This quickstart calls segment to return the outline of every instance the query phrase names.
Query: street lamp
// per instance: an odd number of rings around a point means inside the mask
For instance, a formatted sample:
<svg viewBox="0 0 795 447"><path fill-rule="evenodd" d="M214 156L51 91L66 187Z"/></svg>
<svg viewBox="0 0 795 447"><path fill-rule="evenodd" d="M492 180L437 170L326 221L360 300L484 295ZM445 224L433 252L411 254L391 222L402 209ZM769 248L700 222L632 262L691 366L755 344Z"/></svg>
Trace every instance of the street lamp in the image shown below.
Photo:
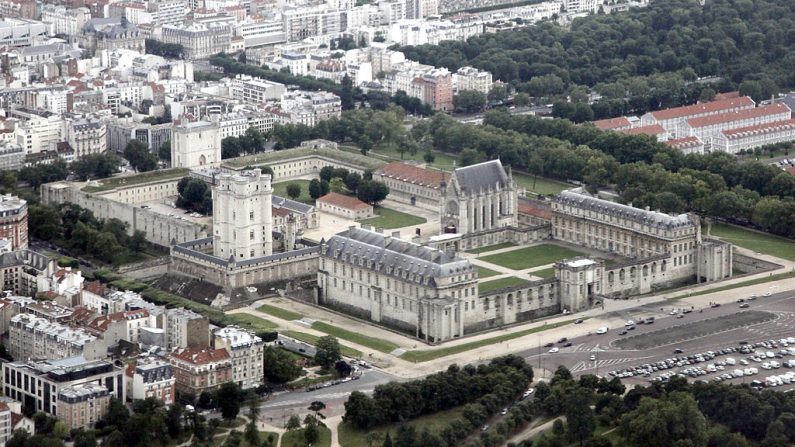
<svg viewBox="0 0 795 447"><path fill-rule="evenodd" d="M599 356L598 358L599 350L599 345L598 343L595 347L595 366L596 370L595 374L598 378L598 366Z"/></svg>

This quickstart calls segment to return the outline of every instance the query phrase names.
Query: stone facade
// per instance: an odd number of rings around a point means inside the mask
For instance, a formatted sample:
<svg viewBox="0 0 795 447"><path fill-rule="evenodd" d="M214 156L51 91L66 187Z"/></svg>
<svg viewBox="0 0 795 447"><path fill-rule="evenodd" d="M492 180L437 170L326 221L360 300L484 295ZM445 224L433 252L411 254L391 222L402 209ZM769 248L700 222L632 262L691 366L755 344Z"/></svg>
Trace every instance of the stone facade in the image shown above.
<svg viewBox="0 0 795 447"><path fill-rule="evenodd" d="M172 130L171 150L172 167L193 167L217 164L221 161L221 135L218 124L204 121L198 121L174 126Z"/></svg>
<svg viewBox="0 0 795 447"><path fill-rule="evenodd" d="M213 254L222 259L242 260L271 255L273 251L272 220L272 199L271 176L267 174L262 174L260 168L235 174L221 173L217 179L217 184L213 189Z"/></svg>

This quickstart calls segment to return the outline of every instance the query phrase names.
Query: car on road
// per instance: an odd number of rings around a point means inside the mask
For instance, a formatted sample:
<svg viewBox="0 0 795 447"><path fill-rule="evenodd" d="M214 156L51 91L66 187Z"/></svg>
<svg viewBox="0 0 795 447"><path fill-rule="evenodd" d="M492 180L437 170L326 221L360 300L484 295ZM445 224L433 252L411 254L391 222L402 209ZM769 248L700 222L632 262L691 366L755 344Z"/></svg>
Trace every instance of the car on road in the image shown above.
<svg viewBox="0 0 795 447"><path fill-rule="evenodd" d="M570 347L572 346L572 342L567 342L562 346L565 347Z"/></svg>
<svg viewBox="0 0 795 447"><path fill-rule="evenodd" d="M583 323L584 320L580 319L578 319L574 321L574 324L579 324Z"/></svg>
<svg viewBox="0 0 795 447"><path fill-rule="evenodd" d="M544 346L548 348L551 347L555 346L554 345L554 343L550 342L544 345Z"/></svg>
<svg viewBox="0 0 795 447"><path fill-rule="evenodd" d="M483 425L481 429L484 432L488 431L489 427L489 425Z"/></svg>
<svg viewBox="0 0 795 447"><path fill-rule="evenodd" d="M636 325L634 324L636 323L632 320L627 320L624 325L627 327Z"/></svg>
<svg viewBox="0 0 795 447"><path fill-rule="evenodd" d="M753 294L754 295L749 296L748 300L755 300L757 299L757 295Z"/></svg>
<svg viewBox="0 0 795 447"><path fill-rule="evenodd" d="M738 307L743 308L748 308L751 306L747 303L743 303Z"/></svg>
<svg viewBox="0 0 795 447"><path fill-rule="evenodd" d="M678 319L684 318L684 315L683 314L679 314L675 317Z"/></svg>
<svg viewBox="0 0 795 447"><path fill-rule="evenodd" d="M619 332L618 335L626 335L628 333L627 330L623 330Z"/></svg>
<svg viewBox="0 0 795 447"><path fill-rule="evenodd" d="M635 330L636 326L631 326L629 327L625 330L632 331L630 330Z"/></svg>
<svg viewBox="0 0 795 447"><path fill-rule="evenodd" d="M565 337L564 337L560 339L559 338L558 343L564 343L568 341L569 340Z"/></svg>
<svg viewBox="0 0 795 447"><path fill-rule="evenodd" d="M763 295L766 297L768 297L772 295L772 293L771 292L767 292Z"/></svg>
<svg viewBox="0 0 795 447"><path fill-rule="evenodd" d="M669 315L677 315L678 312L675 310L671 310L669 313Z"/></svg>
<svg viewBox="0 0 795 447"><path fill-rule="evenodd" d="M715 308L720 307L720 303L715 302L710 305L711 308Z"/></svg>
<svg viewBox="0 0 795 447"><path fill-rule="evenodd" d="M596 334L603 334L607 333L609 329L606 327L601 327L596 330Z"/></svg>
<svg viewBox="0 0 795 447"><path fill-rule="evenodd" d="M531 395L532 395L535 390L533 389L535 388L528 388L522 395L522 399L525 399Z"/></svg>
<svg viewBox="0 0 795 447"><path fill-rule="evenodd" d="M508 408L503 408L500 413L502 415L507 415L508 411Z"/></svg>
<svg viewBox="0 0 795 447"><path fill-rule="evenodd" d="M595 361L596 360L596 356L597 355L593 354L590 356L590 360L592 361Z"/></svg>
<svg viewBox="0 0 795 447"><path fill-rule="evenodd" d="M555 353L559 352L559 348L555 347L551 348L548 352L549 353Z"/></svg>
<svg viewBox="0 0 795 447"><path fill-rule="evenodd" d="M680 354L684 352L682 349L678 348L673 351L674 354Z"/></svg>
<svg viewBox="0 0 795 447"><path fill-rule="evenodd" d="M655 321L655 317L649 317L645 319L645 324L653 324Z"/></svg>

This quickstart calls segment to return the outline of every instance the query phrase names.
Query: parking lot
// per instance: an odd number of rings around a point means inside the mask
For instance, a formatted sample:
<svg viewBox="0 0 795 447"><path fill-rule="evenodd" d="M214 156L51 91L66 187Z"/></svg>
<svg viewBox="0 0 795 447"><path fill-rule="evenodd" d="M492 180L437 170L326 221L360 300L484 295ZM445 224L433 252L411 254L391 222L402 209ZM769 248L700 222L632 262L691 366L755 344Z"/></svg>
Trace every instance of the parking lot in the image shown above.
<svg viewBox="0 0 795 447"><path fill-rule="evenodd" d="M795 347L795 294L788 292L774 295L754 297L738 297L737 302L697 309L679 301L667 307L639 308L612 316L613 326L604 334L592 334L525 350L521 354L544 375L561 365L568 367L574 374L593 374L610 377L619 375L628 385L643 384L680 374L691 380L723 381L791 389L795 387ZM785 376L790 371L790 376L776 380L772 376Z"/></svg>

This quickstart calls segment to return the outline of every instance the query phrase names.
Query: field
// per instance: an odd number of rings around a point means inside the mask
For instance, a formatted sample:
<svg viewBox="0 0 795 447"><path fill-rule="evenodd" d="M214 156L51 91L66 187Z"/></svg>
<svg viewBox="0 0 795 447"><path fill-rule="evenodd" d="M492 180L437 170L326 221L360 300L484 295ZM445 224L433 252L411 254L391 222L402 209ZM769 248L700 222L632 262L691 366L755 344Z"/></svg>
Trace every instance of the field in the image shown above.
<svg viewBox="0 0 795 447"><path fill-rule="evenodd" d="M359 430L344 422L339 425L338 432L338 436L339 442L342 447L371 447L366 438L368 433L375 432L381 435L380 440L371 445L381 445L387 432L390 432L390 437L394 440L396 436L397 425L388 425L372 429L366 432ZM463 412L463 407L459 407L448 410L441 411L433 414L422 416L416 419L406 422L406 425L415 427L418 433L427 428L429 432L436 434L440 433L454 419L461 416Z"/></svg>
<svg viewBox="0 0 795 447"><path fill-rule="evenodd" d="M281 441L281 447L307 447L308 445L304 438L303 428L299 430L289 431L284 434ZM331 444L331 433L329 429L321 426L319 430L320 437L316 443L312 444L313 447L329 447Z"/></svg>
<svg viewBox="0 0 795 447"><path fill-rule="evenodd" d="M158 170L134 174L135 175L117 176L99 180L100 186L87 186L82 189L86 192L97 192L110 190L120 186L128 186L153 181L171 179L177 180L188 175L190 171L186 168L173 168L175 169Z"/></svg>
<svg viewBox="0 0 795 447"><path fill-rule="evenodd" d="M725 224L716 223L711 226L711 234L723 240L753 251L789 260L795 260L795 241L768 234L729 225ZM706 225L702 230L703 234L706 234Z"/></svg>
<svg viewBox="0 0 795 447"><path fill-rule="evenodd" d="M278 327L276 324L268 320L266 320L256 316L242 313L238 313L234 314L229 314L226 316L232 323L255 332L271 331Z"/></svg>
<svg viewBox="0 0 795 447"><path fill-rule="evenodd" d="M499 272L483 267L477 266L478 279L479 278L485 278L493 276L500 274Z"/></svg>
<svg viewBox="0 0 795 447"><path fill-rule="evenodd" d="M417 363L428 361L486 346L508 341L531 334L555 328L573 323L576 320L572 319L552 324L548 324L525 330L489 338L433 350L424 350L408 351L401 356L402 359L412 362Z"/></svg>
<svg viewBox="0 0 795 447"><path fill-rule="evenodd" d="M530 272L531 275L539 277L546 279L554 277L555 273L554 268L546 268L548 269L544 269L536 271Z"/></svg>
<svg viewBox="0 0 795 447"><path fill-rule="evenodd" d="M314 201L309 195L309 191L308 189L310 181L308 180L289 180L282 182L273 184L273 195L279 196L285 198L290 198L287 193L286 189L288 184L296 183L301 186L301 195L295 200L301 202L314 205Z"/></svg>
<svg viewBox="0 0 795 447"><path fill-rule="evenodd" d="M527 280L515 277L508 277L486 282L479 283L479 292L481 295L492 291L507 287L523 285L529 283Z"/></svg>
<svg viewBox="0 0 795 447"><path fill-rule="evenodd" d="M426 219L408 214L388 208L378 206L373 209L377 217L366 219L360 221L361 224L368 224L374 227L388 229L400 228L413 225L417 225L425 223Z"/></svg>
<svg viewBox="0 0 795 447"><path fill-rule="evenodd" d="M288 330L280 332L285 336L290 337L308 344L315 345L320 337L310 334L297 331ZM363 356L362 352L357 350L341 344L341 353L345 356L355 358L359 358Z"/></svg>
<svg viewBox="0 0 795 447"><path fill-rule="evenodd" d="M390 353L399 347L399 346L389 341L371 337L322 322L317 321L312 326L313 329L332 335L340 339L346 340L385 353Z"/></svg>
<svg viewBox="0 0 795 447"><path fill-rule="evenodd" d="M454 155L436 151L431 151L435 158L433 162L427 166L445 171L452 171L456 162L456 158ZM368 156L384 160L388 162L401 161L401 154L396 150L392 150L378 149L369 151ZM404 152L402 160L412 160L422 163L426 163L424 160L425 151L418 151L413 155L408 152Z"/></svg>
<svg viewBox="0 0 795 447"><path fill-rule="evenodd" d="M488 246L480 247L479 248L466 251L467 253L474 254L478 254L497 250L516 246L516 244L510 242L507 242Z"/></svg>
<svg viewBox="0 0 795 447"><path fill-rule="evenodd" d="M274 306L264 304L257 308L258 311L274 316L281 319L290 321L295 320L299 320L304 317L299 313L284 309Z"/></svg>
<svg viewBox="0 0 795 447"><path fill-rule="evenodd" d="M522 270L552 263L571 257L582 255L582 253L566 248L548 244L539 245L523 248L480 258L480 260L515 270Z"/></svg>
<svg viewBox="0 0 795 447"><path fill-rule="evenodd" d="M559 181L540 177L534 179L533 175L513 171L513 176L519 188L525 188L528 192L532 192L543 195L558 195L561 191L575 187L574 185Z"/></svg>

